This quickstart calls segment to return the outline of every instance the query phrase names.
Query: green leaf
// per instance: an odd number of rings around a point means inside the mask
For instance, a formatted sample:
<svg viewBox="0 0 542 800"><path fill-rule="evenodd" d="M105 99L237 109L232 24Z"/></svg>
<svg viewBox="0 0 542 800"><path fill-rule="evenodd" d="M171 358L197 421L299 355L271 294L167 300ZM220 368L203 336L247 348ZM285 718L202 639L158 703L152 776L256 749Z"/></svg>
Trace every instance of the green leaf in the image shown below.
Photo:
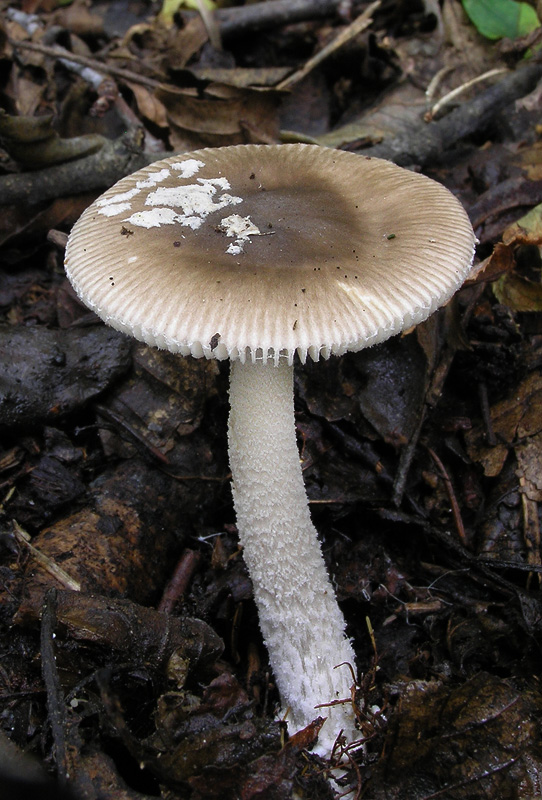
<svg viewBox="0 0 542 800"><path fill-rule="evenodd" d="M513 39L527 34L541 25L534 8L526 3L513 0L462 0L464 9L473 24L482 35L489 39L499 39L505 37Z"/></svg>
<svg viewBox="0 0 542 800"><path fill-rule="evenodd" d="M510 273L499 278L496 282L492 284L492 290L499 303L506 305L514 311L525 312L538 312L542 311L542 285L529 280L526 278L515 273Z"/></svg>
<svg viewBox="0 0 542 800"><path fill-rule="evenodd" d="M159 16L162 22L166 24L172 24L174 14L181 8L185 8L198 10L198 3L194 0L163 0L162 7ZM216 7L214 0L203 0L204 5L210 10L214 10Z"/></svg>

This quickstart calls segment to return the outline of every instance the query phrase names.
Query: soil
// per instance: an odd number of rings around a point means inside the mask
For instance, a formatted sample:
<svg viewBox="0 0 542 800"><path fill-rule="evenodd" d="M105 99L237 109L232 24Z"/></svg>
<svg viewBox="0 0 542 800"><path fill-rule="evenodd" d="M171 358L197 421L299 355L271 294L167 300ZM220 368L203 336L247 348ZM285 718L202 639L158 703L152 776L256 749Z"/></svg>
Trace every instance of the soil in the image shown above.
<svg viewBox="0 0 542 800"><path fill-rule="evenodd" d="M0 4L0 416L0 779L3 800L32 797L83 800L274 800L344 796L369 800L523 800L542 796L540 645L542 630L540 522L542 446L542 149L539 118L541 69L535 35L497 42L482 38L456 0L366 3L323 0L224 4L205 22L193 3L154 4L139 0L26 0L16 5ZM319 723L290 736L275 713L279 700L261 637L250 582L237 541L227 459L228 365L181 357L147 347L106 327L78 301L62 270L66 236L82 211L114 181L159 157L206 146L304 141L392 159L444 183L464 204L479 240L473 275L448 305L412 331L361 353L296 366L296 410L300 452L311 510L358 659L352 696L359 723L359 742L326 761L311 753Z"/></svg>

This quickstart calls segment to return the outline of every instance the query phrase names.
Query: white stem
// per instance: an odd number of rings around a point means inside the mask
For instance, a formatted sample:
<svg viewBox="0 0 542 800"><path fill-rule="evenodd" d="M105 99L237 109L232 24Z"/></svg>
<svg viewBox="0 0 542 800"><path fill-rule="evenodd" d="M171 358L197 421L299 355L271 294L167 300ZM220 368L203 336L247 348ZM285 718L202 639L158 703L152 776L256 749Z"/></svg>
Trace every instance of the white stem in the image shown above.
<svg viewBox="0 0 542 800"><path fill-rule="evenodd" d="M349 740L355 738L354 716L350 703L326 708L315 708L320 704L351 697L352 675L348 666L333 667L344 662L354 665L354 652L344 633L345 623L328 576L315 529L311 521L296 441L293 396L293 367L283 364L242 363L236 360L232 365L230 383L229 455L233 481L233 494L240 540L253 585L261 629L269 654L272 667L291 732L304 727L318 716L328 717L319 737L319 753L328 754L341 728Z"/></svg>

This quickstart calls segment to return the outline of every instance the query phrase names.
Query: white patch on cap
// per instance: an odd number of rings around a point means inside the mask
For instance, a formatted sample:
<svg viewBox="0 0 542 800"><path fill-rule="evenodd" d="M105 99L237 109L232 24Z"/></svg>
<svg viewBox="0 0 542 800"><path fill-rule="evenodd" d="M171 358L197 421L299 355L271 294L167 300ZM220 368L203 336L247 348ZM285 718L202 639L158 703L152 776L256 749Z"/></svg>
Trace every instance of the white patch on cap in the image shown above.
<svg viewBox="0 0 542 800"><path fill-rule="evenodd" d="M129 201L141 191L135 188L119 194L104 196L96 201L96 206L98 206L98 213L108 217L111 217L124 212L132 207Z"/></svg>
<svg viewBox="0 0 542 800"><path fill-rule="evenodd" d="M178 224L196 230L203 224L203 218L199 216L189 216L179 214L170 208L163 208L157 207L149 211L136 212L122 221L127 222L139 227L149 228L159 227L164 224L167 225Z"/></svg>
<svg viewBox="0 0 542 800"><path fill-rule="evenodd" d="M171 187L159 187L148 195L144 204L154 206L164 206L181 209L184 216L199 216L202 220L211 213L231 205L235 205L242 202L242 198L226 193L216 196L218 187L226 189L231 187L225 179L218 178L204 181L198 178L198 183L185 186Z"/></svg>
<svg viewBox="0 0 542 800"><path fill-rule="evenodd" d="M198 182L203 185L209 185L214 186L220 188L224 190L231 188L231 185L227 179L223 177L218 178L213 178L209 179L203 178L197 178Z"/></svg>
<svg viewBox="0 0 542 800"><path fill-rule="evenodd" d="M131 203L127 202L122 203L118 203L107 205L100 209L97 212L107 217L111 217L124 212L131 208Z"/></svg>
<svg viewBox="0 0 542 800"><path fill-rule="evenodd" d="M179 221L179 215L173 209L167 208L155 208L148 211L136 212L124 220L137 226L149 229L155 227L159 227L164 224L169 225L174 224Z"/></svg>
<svg viewBox="0 0 542 800"><path fill-rule="evenodd" d="M99 213L105 216L110 217L123 213L131 208L130 200L137 196L144 188L151 188L170 177L170 170L165 168L149 174L145 180L138 181L134 188L120 194L103 197L97 200L96 204L99 208Z"/></svg>
<svg viewBox="0 0 542 800"><path fill-rule="evenodd" d="M164 169L149 174L146 180L139 181L135 184L137 189L151 188L157 184L167 179L171 174L169 169L164 168Z"/></svg>
<svg viewBox="0 0 542 800"><path fill-rule="evenodd" d="M191 228L194 230L198 229L203 223L203 218L196 216L189 216L179 215L178 221L183 225Z"/></svg>
<svg viewBox="0 0 542 800"><path fill-rule="evenodd" d="M257 235L263 235L258 227L251 221L249 216L243 217L237 214L234 214L222 219L218 226L228 237L235 237L235 241L230 244L226 250L227 254L238 255L243 252L245 243L250 241L250 236Z"/></svg>
<svg viewBox="0 0 542 800"><path fill-rule="evenodd" d="M173 169L182 173L178 176L181 178L189 178L198 172L201 168L205 166L204 162L194 159L189 159L182 162L175 163L171 165Z"/></svg>
<svg viewBox="0 0 542 800"><path fill-rule="evenodd" d="M182 186L159 186L147 194L144 205L156 207L151 210L135 212L123 221L148 229L165 225L177 224L196 230L201 226L207 216L228 206L235 205L243 202L242 198L230 194L226 190L231 188L229 181L223 177L206 179L198 178L196 183ZM100 213L106 216L111 216L131 210L130 200L144 189L154 187L170 176L170 171L165 168L148 175L146 179L137 182L136 187L116 196L108 196L97 201ZM185 178L197 172L204 163L192 159L178 164L173 164L172 168L180 172L179 178Z"/></svg>
<svg viewBox="0 0 542 800"><path fill-rule="evenodd" d="M96 205L100 207L104 207L119 203L122 203L130 200L139 193L139 189L134 188L120 194L105 196L101 198L96 201Z"/></svg>

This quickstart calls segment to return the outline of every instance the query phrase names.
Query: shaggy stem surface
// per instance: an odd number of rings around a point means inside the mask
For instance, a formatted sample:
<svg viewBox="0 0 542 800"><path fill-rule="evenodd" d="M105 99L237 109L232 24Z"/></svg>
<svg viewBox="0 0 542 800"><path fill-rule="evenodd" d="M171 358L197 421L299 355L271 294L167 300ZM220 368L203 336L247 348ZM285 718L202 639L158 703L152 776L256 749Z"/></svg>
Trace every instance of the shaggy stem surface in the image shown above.
<svg viewBox="0 0 542 800"><path fill-rule="evenodd" d="M293 393L293 366L232 362L230 385L229 455L233 481L233 494L240 540L253 585L261 629L280 694L284 713L289 708L287 719L291 734L319 716L328 717L319 736L318 752L328 755L341 729L350 741L356 737L351 703L327 708L316 708L321 704L351 697L352 674L348 666L333 667L344 662L355 665L354 651L345 634L345 622L328 575L315 529L311 521L296 440Z"/></svg>

